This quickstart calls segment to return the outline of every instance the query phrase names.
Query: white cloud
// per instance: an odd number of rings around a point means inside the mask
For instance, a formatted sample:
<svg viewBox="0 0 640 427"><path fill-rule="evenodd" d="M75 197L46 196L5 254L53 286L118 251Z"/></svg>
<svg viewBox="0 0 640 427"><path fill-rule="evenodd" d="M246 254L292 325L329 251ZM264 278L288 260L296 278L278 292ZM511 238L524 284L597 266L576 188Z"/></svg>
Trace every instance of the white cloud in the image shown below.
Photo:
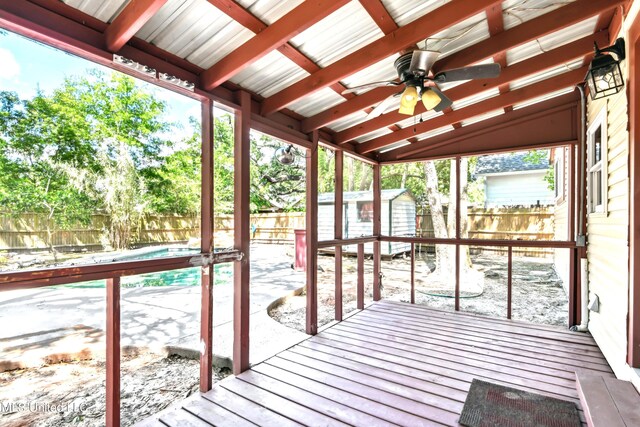
<svg viewBox="0 0 640 427"><path fill-rule="evenodd" d="M20 66L16 60L13 54L8 50L0 47L0 79L11 79L18 76L20 73Z"/></svg>

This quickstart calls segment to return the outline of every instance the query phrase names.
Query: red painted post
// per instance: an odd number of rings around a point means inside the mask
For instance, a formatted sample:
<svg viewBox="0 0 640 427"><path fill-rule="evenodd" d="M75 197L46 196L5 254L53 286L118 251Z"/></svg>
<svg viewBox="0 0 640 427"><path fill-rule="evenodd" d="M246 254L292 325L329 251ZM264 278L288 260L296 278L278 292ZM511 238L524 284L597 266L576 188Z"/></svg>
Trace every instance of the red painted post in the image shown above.
<svg viewBox="0 0 640 427"><path fill-rule="evenodd" d="M357 309L364 310L364 243L359 243L357 249L357 293L356 297L357 303Z"/></svg>
<svg viewBox="0 0 640 427"><path fill-rule="evenodd" d="M507 318L511 320L512 314L512 250L512 246L508 246L508 265L507 288Z"/></svg>
<svg viewBox="0 0 640 427"><path fill-rule="evenodd" d="M106 332L106 427L120 427L120 277L106 279L106 309L107 313Z"/></svg>
<svg viewBox="0 0 640 427"><path fill-rule="evenodd" d="M415 243L411 241L411 256L410 279L410 296L411 304L415 304Z"/></svg>
<svg viewBox="0 0 640 427"><path fill-rule="evenodd" d="M456 197L456 235L455 237L458 241L461 237L460 223L461 221L461 211L460 207L461 199L461 186L460 188L461 178L460 176L461 172L461 157L457 155L455 159ZM455 273L455 311L459 311L460 309L460 244L456 242Z"/></svg>
<svg viewBox="0 0 640 427"><path fill-rule="evenodd" d="M306 233L307 255L307 269L306 273L307 283L307 289L306 332L310 335L316 335L318 326L317 323L318 300L317 302L317 265L318 243L318 147L319 132L316 130L312 132L312 147L307 150L306 169Z"/></svg>
<svg viewBox="0 0 640 427"><path fill-rule="evenodd" d="M242 261L234 263L234 332L233 355L233 372L236 376L249 368L250 285L250 144L251 97L249 93L240 90L238 94L240 109L235 113L234 146L234 203L235 207L234 224L234 248L244 254Z"/></svg>
<svg viewBox="0 0 640 427"><path fill-rule="evenodd" d="M630 138L629 144L630 150L629 158L630 178L630 209L629 263L630 269L629 292L628 356L627 361L631 367L640 368L640 230L640 112L639 92L640 78L640 70L638 52L640 48L640 16L636 16L630 27L628 40L629 48L629 94L627 98L629 102Z"/></svg>
<svg viewBox="0 0 640 427"><path fill-rule="evenodd" d="M337 241L343 238L343 163L344 156L343 151L335 151L335 163L334 216L334 236ZM335 272L334 276L335 284L335 320L342 321L343 317L343 305L342 296L343 292L342 283L342 245L335 245Z"/></svg>
<svg viewBox="0 0 640 427"><path fill-rule="evenodd" d="M213 249L213 162L213 131L214 127L213 118L213 102L208 99L202 101L201 106L202 131L201 136L202 140L201 151L201 253L211 253ZM200 392L206 392L212 388L213 360L212 344L213 324L213 265L201 267L201 339L200 372Z"/></svg>
<svg viewBox="0 0 640 427"><path fill-rule="evenodd" d="M380 285L381 259L381 244L379 239L381 235L381 164L373 164L373 235L379 238L373 244L373 300L378 302L381 298Z"/></svg>

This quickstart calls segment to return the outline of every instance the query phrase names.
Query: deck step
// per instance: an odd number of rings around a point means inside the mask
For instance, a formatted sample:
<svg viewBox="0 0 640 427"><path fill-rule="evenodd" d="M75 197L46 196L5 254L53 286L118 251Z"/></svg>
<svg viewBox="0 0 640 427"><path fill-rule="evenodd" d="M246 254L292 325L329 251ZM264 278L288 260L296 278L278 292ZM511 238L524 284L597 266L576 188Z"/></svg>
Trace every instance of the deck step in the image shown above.
<svg viewBox="0 0 640 427"><path fill-rule="evenodd" d="M607 378L597 375L588 375L576 372L576 385L587 423L591 427L625 427L640 426L640 396L633 385L629 382L612 378Z"/></svg>

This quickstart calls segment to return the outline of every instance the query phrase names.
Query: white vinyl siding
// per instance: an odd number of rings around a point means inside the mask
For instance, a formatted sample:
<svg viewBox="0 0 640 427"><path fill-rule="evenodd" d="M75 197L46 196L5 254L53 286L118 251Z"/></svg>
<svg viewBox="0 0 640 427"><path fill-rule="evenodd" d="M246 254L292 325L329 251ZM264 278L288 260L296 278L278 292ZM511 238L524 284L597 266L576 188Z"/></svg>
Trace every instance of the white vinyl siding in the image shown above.
<svg viewBox="0 0 640 427"><path fill-rule="evenodd" d="M504 206L530 206L539 204L544 206L553 204L555 197L544 178L547 170L539 170L535 171L513 172L486 176L485 187L485 207L490 208Z"/></svg>
<svg viewBox="0 0 640 427"><path fill-rule="evenodd" d="M588 273L590 301L597 295L599 299L599 313L590 312L589 328L600 348L617 375L623 376L626 369L627 335L626 330L628 307L628 258L629 172L627 162L628 155L627 108L626 92L622 91L618 94L595 101L589 100L588 109L588 123L591 127L598 118L598 114L606 114L606 150L602 154L605 186L602 213L589 213L587 233L588 242L587 253L589 269Z"/></svg>

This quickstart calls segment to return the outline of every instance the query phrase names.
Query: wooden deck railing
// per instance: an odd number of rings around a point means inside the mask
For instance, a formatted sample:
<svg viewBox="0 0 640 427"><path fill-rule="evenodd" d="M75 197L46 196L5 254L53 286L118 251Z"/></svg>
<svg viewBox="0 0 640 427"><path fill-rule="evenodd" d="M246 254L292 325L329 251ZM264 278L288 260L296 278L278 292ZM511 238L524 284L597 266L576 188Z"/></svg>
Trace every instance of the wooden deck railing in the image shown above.
<svg viewBox="0 0 640 427"><path fill-rule="evenodd" d="M163 271L175 270L194 267L202 267L203 273L202 287L203 301L211 298L212 287L204 285L211 282L207 276L213 265L238 261L242 260L243 256L241 252L235 250L217 253L203 253L195 255L133 261L114 262L101 264L20 271L5 273L0 276L0 292L21 289L26 289L69 284L93 280L106 280L106 426L120 426L120 305L121 277ZM201 357L201 388L211 389L212 380L212 365L207 357ZM201 304L201 323L205 325L210 324L211 305ZM212 334L205 329L201 333L201 339L206 349L210 349L212 344Z"/></svg>
<svg viewBox="0 0 640 427"><path fill-rule="evenodd" d="M454 306L456 311L460 311L460 246L498 247L505 248L507 252L507 318L511 319L512 315L513 261L513 254L514 248L539 248L566 249L571 251L569 271L575 271L577 259L577 247L575 241L505 240L473 239L466 238L452 239L406 236L363 236L358 238L338 239L317 242L318 249L331 247L335 247L335 320L342 321L342 247L357 244L357 275L356 298L357 309L364 309L364 244L374 242L401 242L410 244L410 302L415 305L415 247L420 244L439 245L456 245L456 275L454 296L455 300ZM575 325L575 309L577 302L576 280L574 275L569 275L569 282L570 304L569 322ZM375 292L379 282L374 280L374 301L380 300L380 291ZM375 266L380 263L379 257L374 256L374 271L380 271Z"/></svg>

